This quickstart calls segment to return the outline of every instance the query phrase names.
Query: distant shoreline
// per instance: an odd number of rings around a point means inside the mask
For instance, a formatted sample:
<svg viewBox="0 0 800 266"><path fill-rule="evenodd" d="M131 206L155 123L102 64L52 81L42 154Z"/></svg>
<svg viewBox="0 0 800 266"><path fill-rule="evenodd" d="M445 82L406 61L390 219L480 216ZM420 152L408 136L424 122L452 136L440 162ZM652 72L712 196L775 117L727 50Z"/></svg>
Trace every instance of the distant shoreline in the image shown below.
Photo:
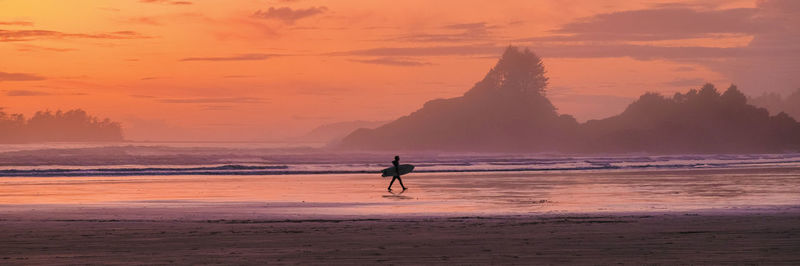
<svg viewBox="0 0 800 266"><path fill-rule="evenodd" d="M137 176L280 176L303 175L341 175L345 174L374 175L381 173L378 169L340 170L327 169L311 170L293 169L293 167L303 167L303 165L279 164L270 165L258 164L221 164L203 165L189 164L185 165L161 166L136 165L124 166L111 165L107 167L87 166L68 167L60 166L35 166L19 168L0 167L0 178L27 177L114 177ZM449 168L433 169L417 168L413 173L420 174L429 174L468 173L472 174L491 173L540 173L563 172L608 171L633 172L686 171L737 171L800 168L800 160L755 161L751 162L744 161L725 163L714 163L692 162L680 164L646 164L623 166L601 163L597 166L549 167L545 164L534 168L517 167L490 169L472 168L458 169L453 167Z"/></svg>

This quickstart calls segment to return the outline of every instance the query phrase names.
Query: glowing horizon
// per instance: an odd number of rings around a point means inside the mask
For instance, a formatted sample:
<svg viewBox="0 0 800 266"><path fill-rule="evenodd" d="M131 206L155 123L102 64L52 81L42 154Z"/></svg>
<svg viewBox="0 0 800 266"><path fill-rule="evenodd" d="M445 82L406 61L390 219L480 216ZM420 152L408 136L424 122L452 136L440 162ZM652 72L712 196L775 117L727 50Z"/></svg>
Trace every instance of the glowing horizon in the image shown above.
<svg viewBox="0 0 800 266"><path fill-rule="evenodd" d="M775 0L717 1L677 1L669 4L662 1L578 1L566 4L561 1L510 1L499 3L480 1L332 1L178 1L156 0L94 1L46 1L0 0L0 106L8 112L31 115L34 111L78 108L123 123L128 140L274 140L302 134L320 124L356 120L385 121L410 113L430 99L460 96L481 79L507 45L527 47L542 57L551 82L547 94L561 112L574 115L581 121L615 115L642 93L653 91L668 94L714 82L719 88L735 82L749 96L769 92L785 93L799 87L797 39L800 3Z"/></svg>

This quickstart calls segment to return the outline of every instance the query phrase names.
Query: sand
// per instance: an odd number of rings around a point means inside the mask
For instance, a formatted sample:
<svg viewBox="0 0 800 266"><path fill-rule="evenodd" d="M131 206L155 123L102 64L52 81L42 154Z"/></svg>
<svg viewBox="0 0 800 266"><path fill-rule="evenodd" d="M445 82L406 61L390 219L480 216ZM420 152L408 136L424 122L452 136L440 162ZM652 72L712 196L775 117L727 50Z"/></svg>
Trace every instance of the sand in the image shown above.
<svg viewBox="0 0 800 266"><path fill-rule="evenodd" d="M307 264L644 264L800 264L800 168L763 168L744 169L461 174L411 175L403 181L412 188L401 194L382 191L388 180L368 175L278 176L249 177L223 176L39 178L0 178L0 264Z"/></svg>
<svg viewBox="0 0 800 266"><path fill-rule="evenodd" d="M478 264L498 263L505 264L637 264L647 263L670 264L800 264L800 215L751 213L723 215L686 214L508 217L470 217L387 219L236 220L2 220L0 229L0 264L139 264L253 264L276 263L299 264L430 264L437 263Z"/></svg>

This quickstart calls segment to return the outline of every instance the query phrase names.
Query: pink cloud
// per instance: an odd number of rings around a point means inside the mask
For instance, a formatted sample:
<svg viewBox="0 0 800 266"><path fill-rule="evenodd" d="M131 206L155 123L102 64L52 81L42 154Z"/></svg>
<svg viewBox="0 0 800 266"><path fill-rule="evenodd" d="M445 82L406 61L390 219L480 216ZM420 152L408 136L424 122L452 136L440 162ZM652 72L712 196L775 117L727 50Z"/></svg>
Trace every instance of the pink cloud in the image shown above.
<svg viewBox="0 0 800 266"><path fill-rule="evenodd" d="M59 39L74 38L97 39L131 39L150 38L134 31L118 31L114 32L89 34L83 33L70 33L48 30L0 30L0 42L28 41L42 39Z"/></svg>
<svg viewBox="0 0 800 266"><path fill-rule="evenodd" d="M0 72L0 82L5 81L32 81L45 80L45 78L41 76L33 74L25 73L16 73Z"/></svg>
<svg viewBox="0 0 800 266"><path fill-rule="evenodd" d="M31 22L25 21L0 21L0 25L15 26L31 26L35 25Z"/></svg>
<svg viewBox="0 0 800 266"><path fill-rule="evenodd" d="M229 56L219 57L190 57L181 59L180 61L249 61L264 60L280 56L285 56L280 54L242 54L240 55Z"/></svg>
<svg viewBox="0 0 800 266"><path fill-rule="evenodd" d="M311 7L303 9L294 9L287 7L281 7L279 8L271 7L265 11L259 10L255 12L252 16L256 18L267 19L273 19L282 21L287 24L292 24L298 20L309 17L321 14L327 11L327 7L322 6L320 7Z"/></svg>

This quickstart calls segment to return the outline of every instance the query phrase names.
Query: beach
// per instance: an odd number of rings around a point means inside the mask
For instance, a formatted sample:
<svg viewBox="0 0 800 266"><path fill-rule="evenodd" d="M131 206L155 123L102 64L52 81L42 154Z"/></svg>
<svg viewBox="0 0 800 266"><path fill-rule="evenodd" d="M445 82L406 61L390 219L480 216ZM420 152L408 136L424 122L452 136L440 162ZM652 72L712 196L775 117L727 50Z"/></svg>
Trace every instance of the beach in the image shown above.
<svg viewBox="0 0 800 266"><path fill-rule="evenodd" d="M800 168L791 166L708 169L561 171L482 173L428 173L407 175L403 180L410 190L389 192L385 188L389 180L370 174L239 176L127 176L0 178L0 264L168 264L172 263L189 264L420 264L443 263L470 264L724 264L800 264Z"/></svg>

